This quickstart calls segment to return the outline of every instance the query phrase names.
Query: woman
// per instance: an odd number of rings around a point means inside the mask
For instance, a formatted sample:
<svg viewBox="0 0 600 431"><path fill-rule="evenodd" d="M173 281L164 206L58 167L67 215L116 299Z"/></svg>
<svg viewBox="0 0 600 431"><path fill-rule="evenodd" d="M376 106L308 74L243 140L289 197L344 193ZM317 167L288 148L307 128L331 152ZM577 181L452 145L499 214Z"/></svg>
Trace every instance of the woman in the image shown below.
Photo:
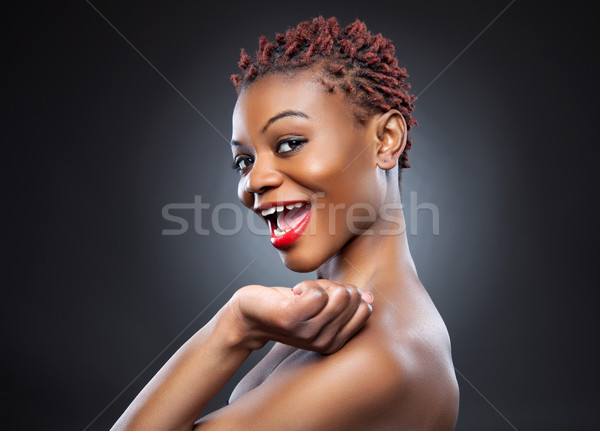
<svg viewBox="0 0 600 431"><path fill-rule="evenodd" d="M276 36L274 43L261 36L258 53L253 59L243 51L239 65L244 73L231 77L239 94L234 110L232 149L235 169L240 173L238 196L245 206L257 212L271 228L271 240L286 266L295 272L317 271L318 279L287 288L253 285L240 288L214 318L179 349L135 399L113 429L200 430L398 430L453 430L457 417L458 389L451 358L449 337L443 321L418 278L407 243L399 189L400 171L408 166L409 130L416 123L411 115L414 97L409 94L406 71L398 66L392 43L380 35L372 35L359 20L342 29L335 18L318 17ZM202 418L196 419L209 400L222 388L253 350L263 347L270 340L278 341L269 353L235 388L228 405Z"/></svg>

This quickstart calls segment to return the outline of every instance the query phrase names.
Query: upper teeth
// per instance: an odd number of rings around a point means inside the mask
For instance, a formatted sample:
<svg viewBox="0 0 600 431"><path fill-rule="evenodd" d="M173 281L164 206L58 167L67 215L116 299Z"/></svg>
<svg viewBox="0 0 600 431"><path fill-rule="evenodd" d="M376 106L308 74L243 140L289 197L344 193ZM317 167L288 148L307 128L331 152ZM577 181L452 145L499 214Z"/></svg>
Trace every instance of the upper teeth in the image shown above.
<svg viewBox="0 0 600 431"><path fill-rule="evenodd" d="M278 212L282 212L285 206L288 210L290 210L296 207L300 207L305 204L301 202L298 202L293 204L273 206L267 209L261 211L262 216L267 216L277 211Z"/></svg>
<svg viewBox="0 0 600 431"><path fill-rule="evenodd" d="M276 211L276 207L271 207L265 210L262 210L261 214L264 216L270 215Z"/></svg>

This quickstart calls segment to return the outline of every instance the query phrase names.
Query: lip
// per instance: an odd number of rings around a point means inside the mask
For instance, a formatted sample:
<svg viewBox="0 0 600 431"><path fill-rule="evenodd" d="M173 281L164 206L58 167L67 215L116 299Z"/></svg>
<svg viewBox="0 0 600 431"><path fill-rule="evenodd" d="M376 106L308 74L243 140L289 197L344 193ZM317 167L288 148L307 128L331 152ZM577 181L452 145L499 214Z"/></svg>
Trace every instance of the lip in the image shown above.
<svg viewBox="0 0 600 431"><path fill-rule="evenodd" d="M312 211L312 203L306 199L298 199L296 200L291 200L272 202L268 202L255 206L253 210L266 221L269 227L271 236L271 243L277 248L286 248L293 244L302 234L306 228L310 219ZM263 216L262 211L279 206L286 206L296 204L301 203L308 206L308 211L306 215L290 229L285 232L284 234L276 235L275 230L277 228L277 224L271 216Z"/></svg>
<svg viewBox="0 0 600 431"><path fill-rule="evenodd" d="M276 224L272 223L269 219L268 223L270 228L271 234L271 243L277 248L286 248L290 246L297 240L298 240L307 227L311 217L312 211L312 207L310 207L307 213L297 224L280 236L277 236L275 233Z"/></svg>

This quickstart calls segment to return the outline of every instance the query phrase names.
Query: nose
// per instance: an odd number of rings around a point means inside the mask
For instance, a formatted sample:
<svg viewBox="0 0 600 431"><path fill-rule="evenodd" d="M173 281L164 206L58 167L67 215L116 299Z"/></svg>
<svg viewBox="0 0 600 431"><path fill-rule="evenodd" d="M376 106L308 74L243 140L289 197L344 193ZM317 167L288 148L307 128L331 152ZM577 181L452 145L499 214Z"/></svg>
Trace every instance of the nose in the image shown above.
<svg viewBox="0 0 600 431"><path fill-rule="evenodd" d="M260 194L270 189L279 187L283 181L283 177L280 171L277 170L275 165L267 159L261 160L257 158L252 166L250 173L246 176L244 188L244 191L251 194Z"/></svg>

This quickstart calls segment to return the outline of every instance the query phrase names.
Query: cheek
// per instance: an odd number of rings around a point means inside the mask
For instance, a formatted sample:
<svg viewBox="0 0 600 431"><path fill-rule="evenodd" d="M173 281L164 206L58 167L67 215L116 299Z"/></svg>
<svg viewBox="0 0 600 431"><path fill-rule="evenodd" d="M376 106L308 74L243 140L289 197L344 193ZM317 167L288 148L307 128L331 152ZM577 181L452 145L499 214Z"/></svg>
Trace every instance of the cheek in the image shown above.
<svg viewBox="0 0 600 431"><path fill-rule="evenodd" d="M343 142L333 142L324 138L319 144L309 149L303 154L301 163L297 164L293 172L301 175L302 183L314 191L338 190L346 182L353 172L353 165L352 160L355 156Z"/></svg>
<svg viewBox="0 0 600 431"><path fill-rule="evenodd" d="M376 177L376 167L369 164L368 150L361 153L342 154L338 153L325 154L321 157L311 157L302 170L303 182L314 191L320 191L326 194L325 198L331 202L341 203L370 202L374 195L378 193Z"/></svg>
<svg viewBox="0 0 600 431"><path fill-rule="evenodd" d="M376 167L371 166L367 153L358 151L359 157L354 152L349 156L341 157L337 154L324 154L328 157L311 157L302 170L302 178L297 177L296 181L314 192L320 192L318 208L321 215L317 220L316 232L327 235L323 236L332 246L336 246L335 242L331 236L341 235L340 240L345 238L346 233L357 234L368 227L374 221L376 213L381 202L381 195L376 178Z"/></svg>

